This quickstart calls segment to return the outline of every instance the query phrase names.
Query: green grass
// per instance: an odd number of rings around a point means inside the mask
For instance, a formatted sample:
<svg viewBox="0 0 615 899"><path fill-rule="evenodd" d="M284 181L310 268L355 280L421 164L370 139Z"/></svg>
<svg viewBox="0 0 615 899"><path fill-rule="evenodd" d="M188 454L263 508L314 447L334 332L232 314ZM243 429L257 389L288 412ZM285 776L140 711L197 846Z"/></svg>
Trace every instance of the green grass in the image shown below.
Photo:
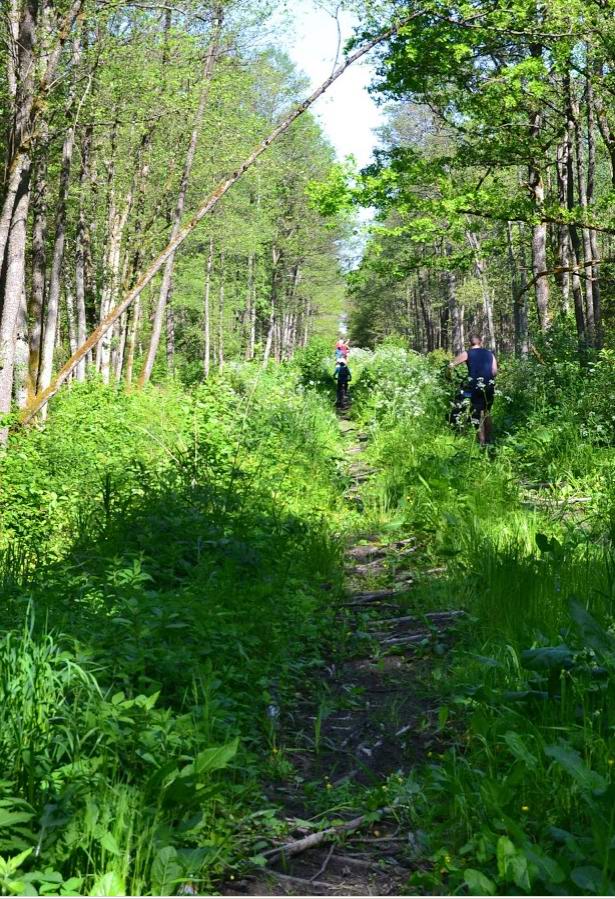
<svg viewBox="0 0 615 899"><path fill-rule="evenodd" d="M0 507L3 601L0 616L0 855L3 892L156 895L174 893L187 881L202 893L213 890L216 878L248 863L258 837L277 832L275 809L263 794L276 739L267 710L274 707L285 717L319 671L333 631L334 598L341 582L341 544L336 536L342 517L336 510L339 489L337 424L327 402L300 387L287 373L247 367L189 394L174 384L130 396L89 383L61 396L44 430L18 434L0 463L3 497Z"/></svg>
<svg viewBox="0 0 615 899"><path fill-rule="evenodd" d="M314 752L318 758L329 700L318 686L324 659L345 647L333 615L342 584L342 546L348 533L415 538L420 549L409 561L418 571L406 604L417 612L460 607L468 613L449 655L433 657L429 690L440 698L437 741L445 750L372 792L323 790L324 782L304 785L313 809L371 807L396 799L416 836L421 864L409 887L417 893L615 893L615 551L615 477L608 355L583 374L567 363L504 366L496 412L498 444L495 454L483 454L470 433L454 434L445 423L449 384L441 378L440 363L391 346L353 357L353 415L371 438L365 457L378 471L364 486L365 511L350 511L340 499L348 484L332 401L329 363L320 347L311 348L290 368L239 367L189 393L175 382L130 395L89 382L59 396L45 428L17 434L0 461L0 758L0 889L2 893L172 895L189 883L202 894L213 890L219 878L259 862L260 839L283 828L262 785L295 776L284 738L284 720L307 695L315 707ZM577 506L564 501L581 495L591 501ZM548 496L550 508L531 499Z"/></svg>
<svg viewBox="0 0 615 899"><path fill-rule="evenodd" d="M435 369L410 354L389 380L376 363L369 394L357 412L372 429L371 459L381 472L374 481L365 514L375 527L402 534L413 533L425 547L426 559L447 569L443 578L420 577L408 603L417 610L463 607L468 615L444 671L434 664L434 688L441 692L443 732L449 747L441 758L412 773L397 795L423 836L423 851L433 864L411 878L411 888L419 892L495 894L520 893L615 893L614 769L615 765L615 555L613 547L613 466L611 406L603 401L611 372L608 357L588 375L567 364L546 371L530 365L504 367L496 413L498 444L495 455L481 453L471 432L455 436L448 428L442 406L442 384ZM400 415L395 384L422 365L421 388ZM527 499L535 482L549 482L550 510ZM589 495L590 503L566 505L567 498Z"/></svg>

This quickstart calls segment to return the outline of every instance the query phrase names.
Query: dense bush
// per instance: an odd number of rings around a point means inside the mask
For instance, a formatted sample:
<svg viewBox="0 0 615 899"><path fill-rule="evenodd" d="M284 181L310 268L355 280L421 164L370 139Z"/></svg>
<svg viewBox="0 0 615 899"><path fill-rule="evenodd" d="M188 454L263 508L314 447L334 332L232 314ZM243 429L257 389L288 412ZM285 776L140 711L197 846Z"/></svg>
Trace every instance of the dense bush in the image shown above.
<svg viewBox="0 0 615 899"><path fill-rule="evenodd" d="M302 695L332 629L331 589L339 582L339 550L334 536L338 487L336 422L326 403L296 382L292 369L248 367L234 369L188 393L175 383L130 395L92 383L77 386L58 397L46 426L16 435L0 461L3 606L0 616L0 751L3 761L0 803L0 856L10 857L3 892L169 894L189 879L201 893L210 891L212 878L244 856L253 827L266 831L274 817L258 786L276 741L267 708L286 710Z"/></svg>

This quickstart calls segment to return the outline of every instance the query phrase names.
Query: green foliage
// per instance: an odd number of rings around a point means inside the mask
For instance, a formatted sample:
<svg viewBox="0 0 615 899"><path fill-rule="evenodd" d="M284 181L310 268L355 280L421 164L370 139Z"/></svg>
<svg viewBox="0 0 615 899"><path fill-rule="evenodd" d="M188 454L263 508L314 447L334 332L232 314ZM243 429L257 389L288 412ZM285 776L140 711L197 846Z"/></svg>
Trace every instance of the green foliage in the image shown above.
<svg viewBox="0 0 615 899"><path fill-rule="evenodd" d="M498 444L495 456L481 453L472 433L456 436L446 427L441 398L445 386L428 360L411 356L397 366L414 365L423 387L420 414L400 403L395 392L398 369L384 367L391 350L378 351L365 369L379 373L370 383L371 400L360 408L369 422L377 408L399 409L398 416L385 412L376 417L369 454L380 470L371 492L365 494L367 525L414 535L444 574L438 579L418 573L411 604L415 614L444 607L465 608L468 625L458 633L445 675L433 681L447 708L438 732L447 744L443 751L400 784L397 793L425 838L425 851L433 864L412 876L411 887L422 892L453 893L465 890L474 895L611 893L615 888L613 837L615 659L613 630L615 593L613 541L612 433L609 400L611 361L606 353L581 371L566 360L543 365L536 360L503 365L496 402Z"/></svg>
<svg viewBox="0 0 615 899"><path fill-rule="evenodd" d="M0 790L0 875L4 891L52 894L116 895L173 894L187 881L206 893L223 870L240 863L254 836L277 826L258 785L271 745L270 706L287 713L322 662L323 646L332 627L331 594L320 586L338 584L339 550L333 535L338 486L335 418L314 390L304 390L292 366L233 368L189 393L174 383L129 395L90 381L58 397L46 428L17 434L0 461L4 489L1 507L3 602L0 648L0 751L4 762Z"/></svg>

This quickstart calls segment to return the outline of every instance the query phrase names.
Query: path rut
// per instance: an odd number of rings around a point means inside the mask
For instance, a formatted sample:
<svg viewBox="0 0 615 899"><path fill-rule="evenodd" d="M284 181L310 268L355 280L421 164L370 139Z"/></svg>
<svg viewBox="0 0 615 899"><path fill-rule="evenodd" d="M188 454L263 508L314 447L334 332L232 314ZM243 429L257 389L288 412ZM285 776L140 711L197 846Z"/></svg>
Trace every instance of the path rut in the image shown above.
<svg viewBox="0 0 615 899"><path fill-rule="evenodd" d="M437 724L438 700L425 686L434 648L444 653L454 638L455 628L464 613L460 611L408 614L408 600L414 577L412 566L421 549L412 537L387 543L371 535L347 547L345 564L347 592L338 614L338 626L351 636L353 652L340 659L333 659L324 672L321 686L327 701L318 708L307 702L297 708L285 726L285 735L292 747L291 762L298 775L297 783L272 784L267 795L281 807L280 816L288 822L289 834L283 842L295 846L289 850L274 846L264 852L268 866L225 887L223 895L301 896L322 895L387 896L405 894L410 873L422 865L420 844L406 824L401 807L365 817L365 809L318 816L313 810L322 806L322 795L315 804L306 799L304 783L321 783L323 793L343 786L387 789L389 779L406 773L431 751L440 749ZM352 423L342 416L341 431L351 441L346 448L351 485L346 500L362 505L361 491L375 471L360 458L366 447L366 436L357 432ZM315 833L320 844L304 850L302 840ZM362 816L358 825L347 830L349 818ZM322 831L332 825L341 829L322 835Z"/></svg>

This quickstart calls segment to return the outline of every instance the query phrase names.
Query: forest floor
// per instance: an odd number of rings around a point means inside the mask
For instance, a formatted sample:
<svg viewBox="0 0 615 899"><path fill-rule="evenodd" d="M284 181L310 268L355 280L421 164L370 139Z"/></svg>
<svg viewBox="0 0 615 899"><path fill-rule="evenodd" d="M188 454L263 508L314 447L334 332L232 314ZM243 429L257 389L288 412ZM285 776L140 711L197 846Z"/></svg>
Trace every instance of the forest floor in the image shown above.
<svg viewBox="0 0 615 899"><path fill-rule="evenodd" d="M386 796L391 778L407 777L412 768L443 749L438 719L439 704L430 674L435 652L441 664L454 637L456 622L464 615L460 610L408 614L412 584L416 576L440 577L442 569L425 570L420 574L421 547L413 537L392 542L378 534L357 532L345 552L346 595L339 607L338 624L345 637L323 671L321 684L311 686L309 695L280 726L280 741L285 747L288 776L268 784L267 797L280 808L280 817L287 822L291 836L278 846L262 852L268 863L261 871L225 886L224 895L393 895L405 892L410 873L421 867L421 850L415 835L404 824L403 809L386 806ZM367 439L344 413L339 422L345 447L350 487L344 499L361 510L363 488L374 472L362 459Z"/></svg>

